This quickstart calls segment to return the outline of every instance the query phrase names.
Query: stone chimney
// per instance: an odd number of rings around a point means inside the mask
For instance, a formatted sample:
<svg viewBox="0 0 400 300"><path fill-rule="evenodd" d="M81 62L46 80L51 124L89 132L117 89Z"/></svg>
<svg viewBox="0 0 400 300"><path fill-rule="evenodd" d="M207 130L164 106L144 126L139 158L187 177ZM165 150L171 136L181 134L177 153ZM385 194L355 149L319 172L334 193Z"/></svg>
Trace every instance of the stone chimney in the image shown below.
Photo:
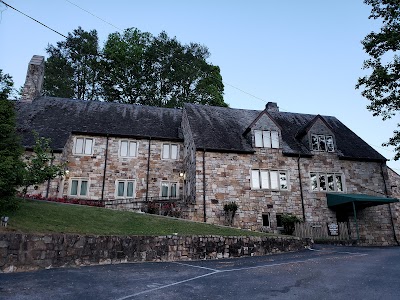
<svg viewBox="0 0 400 300"><path fill-rule="evenodd" d="M31 60L29 64L25 83L23 88L21 100L24 101L30 102L35 99L41 96L44 76L44 56L34 55Z"/></svg>
<svg viewBox="0 0 400 300"><path fill-rule="evenodd" d="M276 102L268 102L266 105L266 110L269 112L279 112L279 107L278 107Z"/></svg>

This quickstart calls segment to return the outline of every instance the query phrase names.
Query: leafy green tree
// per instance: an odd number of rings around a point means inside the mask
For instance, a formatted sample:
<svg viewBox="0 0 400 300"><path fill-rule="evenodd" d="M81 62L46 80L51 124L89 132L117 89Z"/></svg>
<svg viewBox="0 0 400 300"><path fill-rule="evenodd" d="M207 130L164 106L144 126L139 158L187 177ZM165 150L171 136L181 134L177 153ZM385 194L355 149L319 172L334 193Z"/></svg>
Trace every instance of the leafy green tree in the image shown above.
<svg viewBox="0 0 400 300"><path fill-rule="evenodd" d="M224 86L219 68L206 62L210 55L207 47L194 43L183 45L175 38L171 38L164 32L155 37L149 33L133 28L126 29L123 33L113 33L108 36L103 49L99 49L97 34L95 30L87 32L79 28L68 35L66 41L58 42L56 46L49 45L47 49L49 56L46 62L44 89L46 95L81 99L86 100L102 100L114 102L167 107L182 107L184 102L212 105L227 106L223 99Z"/></svg>
<svg viewBox="0 0 400 300"><path fill-rule="evenodd" d="M61 97L70 97L85 100L98 100L100 88L99 80L101 61L101 54L99 48L97 31L93 30L88 32L79 27L69 34L66 40L57 43L57 46L49 45L46 50L49 55L45 66L44 91L45 95Z"/></svg>
<svg viewBox="0 0 400 300"><path fill-rule="evenodd" d="M8 74L3 74L3 70L1 68L0 71L0 100L6 100L12 96L14 91L14 83L12 77Z"/></svg>
<svg viewBox="0 0 400 300"><path fill-rule="evenodd" d="M0 102L0 215L16 209L17 207L17 203L15 199L15 195L18 187L23 183L24 165L21 159L22 152L23 150L20 145L16 130L14 106L15 102L7 100L7 93L2 88Z"/></svg>
<svg viewBox="0 0 400 300"><path fill-rule="evenodd" d="M101 83L104 101L113 101L123 103L133 103L146 104L146 83L148 79L145 73L145 68L146 53L151 41L151 35L148 33L143 33L133 27L124 31L123 34L117 33L113 33L109 35L103 49L104 54L102 79Z"/></svg>
<svg viewBox="0 0 400 300"><path fill-rule="evenodd" d="M367 107L375 116L381 116L383 120L389 119L398 114L400 107L400 58L399 54L400 48L400 0L364 0L364 3L373 6L369 18L382 20L382 26L379 32L372 32L367 35L362 42L364 49L370 58L364 62L363 68L372 71L369 75L359 78L356 88L363 88L361 94L371 102ZM400 159L400 130L395 130L393 136L385 145L389 145L394 146L396 151L395 160ZM400 128L400 123L397 127Z"/></svg>
<svg viewBox="0 0 400 300"><path fill-rule="evenodd" d="M55 178L55 177L63 175L64 171L65 164L54 164L54 160L55 158L50 147L50 140L46 138L40 136L35 132L33 132L35 139L35 144L32 155L28 157L26 162L22 186L24 187L24 193L26 193L28 188L33 185L38 185Z"/></svg>

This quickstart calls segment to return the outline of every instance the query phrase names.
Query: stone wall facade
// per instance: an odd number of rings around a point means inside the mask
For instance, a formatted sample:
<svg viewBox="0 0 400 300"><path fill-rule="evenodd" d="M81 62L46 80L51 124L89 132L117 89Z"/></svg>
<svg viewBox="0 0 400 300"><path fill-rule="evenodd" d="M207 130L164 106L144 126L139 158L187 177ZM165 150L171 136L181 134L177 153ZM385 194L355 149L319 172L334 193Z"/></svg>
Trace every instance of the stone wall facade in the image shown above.
<svg viewBox="0 0 400 300"><path fill-rule="evenodd" d="M317 153L311 158L283 156L281 149L258 148L255 154L244 154L205 152L204 160L205 168L205 178L206 218L207 222L215 224L226 225L226 219L223 207L228 203L234 201L238 204L239 208L233 220L233 226L253 230L261 230L271 232L280 232L277 216L281 214L292 214L308 222L337 222L336 212L328 207L327 203L326 192L318 192L312 191L310 177L310 173L335 173L342 174L344 193L366 193L378 196L385 195L385 183L388 179L387 174L383 180L380 163L368 162L359 162L339 159L335 153ZM360 238L371 244L395 244L391 217L387 204L364 209L360 209L357 214L360 231ZM274 170L282 170L286 172L288 179L288 189L279 191L251 188L251 173L253 169ZM203 176L203 151L196 151L196 201L191 210L190 218L202 222L204 209L203 202L204 193ZM348 215L348 220L352 225L352 238L357 239L352 210ZM269 226L263 225L263 217L267 213L269 221ZM302 183L300 189L300 179Z"/></svg>
<svg viewBox="0 0 400 300"><path fill-rule="evenodd" d="M227 258L249 256L256 256L289 251L297 251L311 245L311 240L292 237L231 237L209 236L89 236L58 234L37 235L33 234L0 233L0 272L9 272L28 271L46 268L103 264L110 264L149 261L171 261Z"/></svg>
<svg viewBox="0 0 400 300"><path fill-rule="evenodd" d="M183 142L173 142L148 139L130 139L114 137L92 136L84 136L72 135L69 139L62 154L60 154L58 160L67 162L67 172L64 177L51 180L48 197L74 197L70 195L71 187L71 181L74 179L88 179L89 183L88 195L84 197L80 196L77 198L83 198L93 200L99 200L112 201L117 198L116 191L116 180L134 180L134 193L133 200L143 201L147 198L148 200L161 198L161 182L176 182L178 187L177 198L182 198L184 194L183 183L183 177L179 176L183 173ZM91 155L79 155L73 153L74 142L77 137L89 138L93 140L93 150ZM135 157L120 157L119 152L120 140L136 142L137 148L137 153ZM163 159L162 154L163 144L178 144L178 159ZM41 194L46 195L47 183L43 183L34 190L29 190L28 193ZM106 147L107 149L107 159L106 156Z"/></svg>

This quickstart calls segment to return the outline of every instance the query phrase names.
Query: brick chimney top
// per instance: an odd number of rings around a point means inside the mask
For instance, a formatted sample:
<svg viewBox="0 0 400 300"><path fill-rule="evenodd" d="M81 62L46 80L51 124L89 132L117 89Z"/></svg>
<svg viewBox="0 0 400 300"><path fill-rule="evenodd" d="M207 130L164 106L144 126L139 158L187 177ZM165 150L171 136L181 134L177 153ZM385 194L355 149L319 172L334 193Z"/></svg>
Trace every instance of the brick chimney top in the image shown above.
<svg viewBox="0 0 400 300"><path fill-rule="evenodd" d="M266 110L269 112L279 112L279 107L278 107L276 102L268 102L266 105Z"/></svg>
<svg viewBox="0 0 400 300"><path fill-rule="evenodd" d="M30 102L41 95L44 76L44 56L34 55L30 61L28 67L27 75L26 76L26 80L23 88L21 100L23 101Z"/></svg>

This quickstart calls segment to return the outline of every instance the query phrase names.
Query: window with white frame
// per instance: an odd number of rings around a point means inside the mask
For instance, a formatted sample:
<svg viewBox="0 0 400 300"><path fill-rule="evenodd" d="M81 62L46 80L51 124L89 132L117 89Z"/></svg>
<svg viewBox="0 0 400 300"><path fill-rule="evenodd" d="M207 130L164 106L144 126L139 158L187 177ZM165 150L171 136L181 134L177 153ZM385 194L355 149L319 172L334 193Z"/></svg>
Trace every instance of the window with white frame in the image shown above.
<svg viewBox="0 0 400 300"><path fill-rule="evenodd" d="M162 181L161 184L161 191L160 196L164 198L177 198L178 196L178 183L176 182Z"/></svg>
<svg viewBox="0 0 400 300"><path fill-rule="evenodd" d="M311 174L310 172L311 190L314 191L339 192L343 192L344 190L344 181L343 174L337 173L330 173L312 172Z"/></svg>
<svg viewBox="0 0 400 300"><path fill-rule="evenodd" d="M115 197L118 198L135 198L135 180L129 179L126 180L116 180L116 188Z"/></svg>
<svg viewBox="0 0 400 300"><path fill-rule="evenodd" d="M311 137L311 144L312 150L316 151L327 152L334 152L334 145L333 136L329 135L312 134Z"/></svg>
<svg viewBox="0 0 400 300"><path fill-rule="evenodd" d="M135 141L125 140L121 140L119 144L119 153L120 157L136 157L137 155L137 142Z"/></svg>
<svg viewBox="0 0 400 300"><path fill-rule="evenodd" d="M162 158L165 159L178 159L178 154L179 148L177 144L173 144L165 143L163 144L162 153Z"/></svg>
<svg viewBox="0 0 400 300"><path fill-rule="evenodd" d="M88 197L89 191L89 179L87 178L71 178L70 183L69 194L70 196L81 197Z"/></svg>
<svg viewBox="0 0 400 300"><path fill-rule="evenodd" d="M279 135L277 131L263 130L254 130L255 143L255 147L274 148L279 148Z"/></svg>
<svg viewBox="0 0 400 300"><path fill-rule="evenodd" d="M279 170L251 170L251 189L259 189L280 190L288 190L288 178L287 171Z"/></svg>
<svg viewBox="0 0 400 300"><path fill-rule="evenodd" d="M74 149L73 153L75 154L86 155L91 155L93 152L93 145L94 141L93 138L77 137L76 137L74 141Z"/></svg>

